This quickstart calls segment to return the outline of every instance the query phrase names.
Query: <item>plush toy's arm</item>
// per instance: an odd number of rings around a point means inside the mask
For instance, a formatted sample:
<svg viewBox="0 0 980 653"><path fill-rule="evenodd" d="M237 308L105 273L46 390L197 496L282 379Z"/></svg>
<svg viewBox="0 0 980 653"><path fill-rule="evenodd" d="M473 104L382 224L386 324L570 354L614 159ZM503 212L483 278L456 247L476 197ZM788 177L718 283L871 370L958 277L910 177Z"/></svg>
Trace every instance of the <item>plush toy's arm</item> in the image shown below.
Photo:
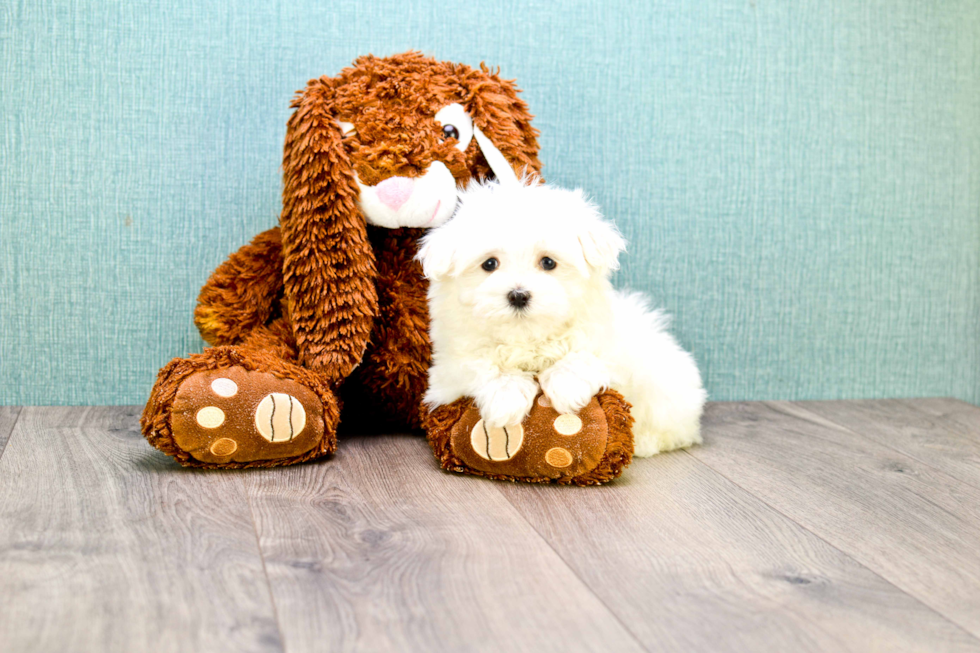
<svg viewBox="0 0 980 653"><path fill-rule="evenodd" d="M283 290L283 262L280 229L277 227L264 232L255 237L251 243L242 247L214 271L201 290L193 319L204 340L212 346L236 344L250 331L268 321Z"/></svg>
<svg viewBox="0 0 980 653"><path fill-rule="evenodd" d="M367 236L366 225L357 205L359 191L353 169L341 142L342 133L331 106L331 80L325 79L312 81L292 105L295 110L288 122L283 164L284 179L282 225L284 281L289 313L302 363L318 372L329 382L335 383L345 379L362 360L378 310L374 252Z"/></svg>

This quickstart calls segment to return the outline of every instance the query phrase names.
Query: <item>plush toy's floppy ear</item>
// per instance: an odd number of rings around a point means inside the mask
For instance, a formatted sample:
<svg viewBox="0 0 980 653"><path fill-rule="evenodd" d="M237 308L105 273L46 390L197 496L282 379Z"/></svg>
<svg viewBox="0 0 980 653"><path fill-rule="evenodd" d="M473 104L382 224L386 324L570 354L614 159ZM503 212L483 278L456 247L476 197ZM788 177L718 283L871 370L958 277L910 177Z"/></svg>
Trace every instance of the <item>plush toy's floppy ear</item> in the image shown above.
<svg viewBox="0 0 980 653"><path fill-rule="evenodd" d="M626 241L614 224L604 219L597 209L586 198L581 189L574 191L580 200L588 204L589 211L583 218L583 222L578 233L578 238L586 263L593 268L605 272L619 269L618 255L626 249Z"/></svg>
<svg viewBox="0 0 980 653"><path fill-rule="evenodd" d="M373 250L367 236L366 224L357 207L358 189L354 171L341 141L342 133L332 107L333 87L331 78L322 78L310 82L292 103L293 113L288 122L283 161L284 188L281 220L284 261L284 280L289 312L302 363L336 382L346 377L360 361L367 344L377 310L377 296L374 282L376 273Z"/></svg>
<svg viewBox="0 0 980 653"><path fill-rule="evenodd" d="M481 63L480 70L470 69L460 79L469 91L469 96L464 103L473 120L476 139L495 175L503 182L498 151L518 177L527 172L540 176L541 164L538 158L539 147L537 142L538 130L531 125L532 117L525 102L517 96L518 91L512 80L500 79L499 72L493 72Z"/></svg>

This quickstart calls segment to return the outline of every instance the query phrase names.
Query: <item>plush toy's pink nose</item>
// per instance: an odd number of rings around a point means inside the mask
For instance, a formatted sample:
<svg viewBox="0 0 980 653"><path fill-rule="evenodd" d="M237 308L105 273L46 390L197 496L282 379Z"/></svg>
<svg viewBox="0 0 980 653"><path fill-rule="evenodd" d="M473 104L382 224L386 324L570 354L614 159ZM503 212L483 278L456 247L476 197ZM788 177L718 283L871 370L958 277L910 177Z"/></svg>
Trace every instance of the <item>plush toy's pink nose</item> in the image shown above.
<svg viewBox="0 0 980 653"><path fill-rule="evenodd" d="M412 193L413 189L413 179L405 177L391 177L381 182L375 186L375 190L379 199L387 206L395 211L406 202Z"/></svg>

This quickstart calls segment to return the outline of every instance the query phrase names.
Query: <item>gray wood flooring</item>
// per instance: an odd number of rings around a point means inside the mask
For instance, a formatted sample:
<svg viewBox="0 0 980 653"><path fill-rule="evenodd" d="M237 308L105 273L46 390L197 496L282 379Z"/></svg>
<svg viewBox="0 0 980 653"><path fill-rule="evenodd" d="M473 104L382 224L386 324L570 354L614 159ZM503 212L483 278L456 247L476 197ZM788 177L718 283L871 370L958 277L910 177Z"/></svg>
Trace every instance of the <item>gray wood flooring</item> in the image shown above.
<svg viewBox="0 0 980 653"><path fill-rule="evenodd" d="M406 435L350 437L331 460L277 470L187 471L147 445L138 432L138 407L58 408L0 407L0 651L581 651L980 651L980 408L953 399L709 404L704 420L705 446L634 462L621 479L603 488L573 488L502 483L440 472L423 438Z"/></svg>

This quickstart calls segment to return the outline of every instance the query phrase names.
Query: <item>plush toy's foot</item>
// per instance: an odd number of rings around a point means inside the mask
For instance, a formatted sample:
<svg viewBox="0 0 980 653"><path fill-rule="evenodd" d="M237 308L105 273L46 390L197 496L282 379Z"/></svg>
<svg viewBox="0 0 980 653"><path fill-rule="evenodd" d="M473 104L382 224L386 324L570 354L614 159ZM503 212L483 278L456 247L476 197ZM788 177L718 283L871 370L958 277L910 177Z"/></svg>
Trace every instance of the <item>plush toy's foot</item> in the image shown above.
<svg viewBox="0 0 980 653"><path fill-rule="evenodd" d="M631 461L633 446L629 405L616 391L606 391L596 396L578 415L559 415L540 394L530 414L522 424L500 429L486 428L472 399L465 398L437 409L423 417L429 441L443 469L504 480L584 485L600 484L616 478Z"/></svg>
<svg viewBox="0 0 980 653"><path fill-rule="evenodd" d="M335 451L339 407L331 390L309 371L265 352L235 347L215 347L186 359L177 359L161 370L141 421L144 435L151 444L187 466L231 468L286 465L313 459Z"/></svg>

